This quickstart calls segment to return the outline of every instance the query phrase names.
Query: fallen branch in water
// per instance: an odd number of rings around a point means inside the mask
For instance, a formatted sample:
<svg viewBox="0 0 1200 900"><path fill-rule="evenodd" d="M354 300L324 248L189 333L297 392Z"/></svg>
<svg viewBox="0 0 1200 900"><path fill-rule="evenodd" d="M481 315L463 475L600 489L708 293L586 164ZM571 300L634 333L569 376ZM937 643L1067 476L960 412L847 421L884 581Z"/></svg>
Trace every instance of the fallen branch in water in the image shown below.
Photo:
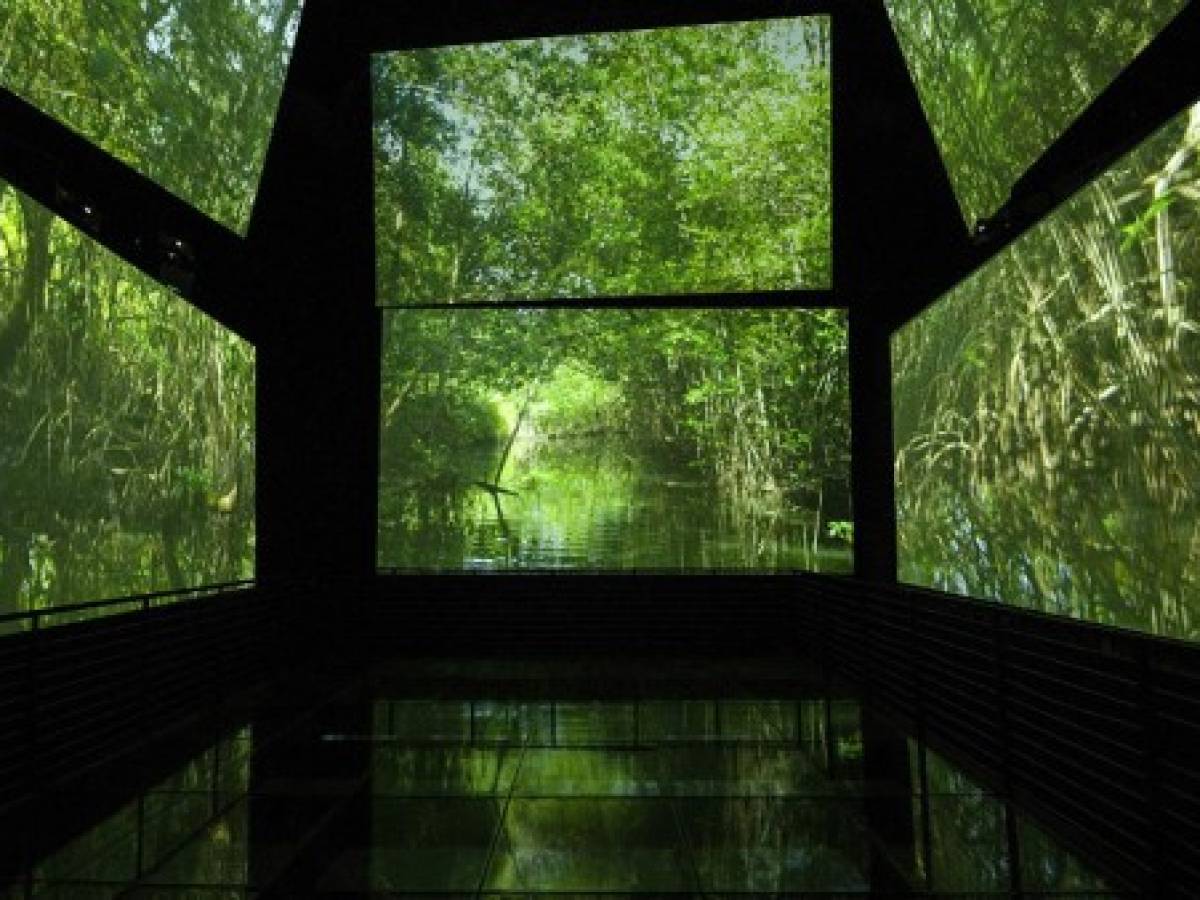
<svg viewBox="0 0 1200 900"><path fill-rule="evenodd" d="M519 496L518 492L498 486L499 485L483 481L476 481L472 484L494 495L499 494L503 494L511 496Z"/></svg>

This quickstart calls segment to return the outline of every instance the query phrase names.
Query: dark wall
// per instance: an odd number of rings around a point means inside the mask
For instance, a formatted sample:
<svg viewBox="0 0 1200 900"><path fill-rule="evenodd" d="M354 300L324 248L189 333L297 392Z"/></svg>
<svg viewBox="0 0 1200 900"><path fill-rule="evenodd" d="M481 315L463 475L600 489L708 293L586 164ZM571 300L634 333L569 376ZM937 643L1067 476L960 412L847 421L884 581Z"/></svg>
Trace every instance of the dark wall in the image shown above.
<svg viewBox="0 0 1200 900"><path fill-rule="evenodd" d="M266 585L306 576L365 575L373 571L377 450L379 320L374 301L369 59L362 49L350 5L318 1L307 4L247 241L265 279L264 294L258 301L258 490L259 577Z"/></svg>

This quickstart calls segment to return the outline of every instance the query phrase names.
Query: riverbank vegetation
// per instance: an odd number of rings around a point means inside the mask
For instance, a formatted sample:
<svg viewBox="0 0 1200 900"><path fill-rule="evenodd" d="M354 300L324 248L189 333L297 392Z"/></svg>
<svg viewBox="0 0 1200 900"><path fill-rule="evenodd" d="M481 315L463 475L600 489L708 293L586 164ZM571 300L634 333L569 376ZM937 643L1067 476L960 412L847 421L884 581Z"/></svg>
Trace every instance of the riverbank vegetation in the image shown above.
<svg viewBox="0 0 1200 900"><path fill-rule="evenodd" d="M640 475L673 484L683 507L686 490L735 519L806 517L812 543L846 544L829 538L831 523L848 521L848 399L845 315L835 310L474 310L393 311L386 316L382 412L380 565L424 565L403 548L432 522L461 533L477 504L508 504L510 517L549 486L538 482L536 461L559 469L554 481L565 484L564 459L574 458L573 469L588 472L598 492L606 478L625 478L610 464L614 454ZM747 558L725 564L755 567L764 561Z"/></svg>
<svg viewBox="0 0 1200 900"><path fill-rule="evenodd" d="M233 580L253 574L254 520L254 355L252 347L0 180L0 613Z"/></svg>
<svg viewBox="0 0 1200 900"><path fill-rule="evenodd" d="M1200 104L1183 114L894 338L896 444L901 575L906 581L1181 638L1200 638L1200 352Z"/></svg>
<svg viewBox="0 0 1200 900"><path fill-rule="evenodd" d="M0 181L0 613L242 578L254 572L254 349L6 184ZM0 5L0 84L237 232L246 229L303 0L234 0L52 3L9 0Z"/></svg>
<svg viewBox="0 0 1200 900"><path fill-rule="evenodd" d="M829 26L826 17L803 18L579 36L380 54L374 59L377 289L384 316L379 563L384 567L541 566L608 568L812 567L832 545L841 568L848 566L848 407L845 316L837 311L754 311L754 292L830 286ZM711 310L517 309L403 310L403 304L708 293L724 293Z"/></svg>

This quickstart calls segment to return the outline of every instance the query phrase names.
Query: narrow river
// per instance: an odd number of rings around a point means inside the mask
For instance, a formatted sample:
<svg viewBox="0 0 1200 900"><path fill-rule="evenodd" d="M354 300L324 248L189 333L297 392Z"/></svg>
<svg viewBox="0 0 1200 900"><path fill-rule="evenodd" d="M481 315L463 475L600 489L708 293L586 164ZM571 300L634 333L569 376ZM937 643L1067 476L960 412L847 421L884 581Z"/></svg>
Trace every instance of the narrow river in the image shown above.
<svg viewBox="0 0 1200 900"><path fill-rule="evenodd" d="M475 474L433 484L385 482L382 487L379 562L385 568L458 570L573 569L709 570L716 569L850 571L852 554L846 544L826 538L826 522L818 525L816 513L768 500L737 505L721 497L697 473L687 470L667 471L635 455L618 438L547 441L513 456L499 480L506 493L493 493L475 482L491 482L497 458L482 456L467 467Z"/></svg>

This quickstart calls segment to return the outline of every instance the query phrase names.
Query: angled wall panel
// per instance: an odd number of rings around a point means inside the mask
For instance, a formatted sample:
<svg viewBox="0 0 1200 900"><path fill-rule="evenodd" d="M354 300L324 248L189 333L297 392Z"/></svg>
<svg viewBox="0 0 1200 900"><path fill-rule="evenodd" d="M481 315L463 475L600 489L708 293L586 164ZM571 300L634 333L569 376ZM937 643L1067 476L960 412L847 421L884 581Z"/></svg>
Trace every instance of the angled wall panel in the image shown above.
<svg viewBox="0 0 1200 900"><path fill-rule="evenodd" d="M150 3L85 0L7 0L0 8L0 85L18 95L237 233L245 234L284 81L302 5L301 0L156 0Z"/></svg>
<svg viewBox="0 0 1200 900"><path fill-rule="evenodd" d="M227 582L254 574L254 350L249 345L10 186L0 180L0 612L15 612L166 589Z"/></svg>
<svg viewBox="0 0 1200 900"><path fill-rule="evenodd" d="M1121 71L1186 4L1186 0L1018 0L886 0L895 29L967 222L974 222L993 214L1004 204L1014 183Z"/></svg>
<svg viewBox="0 0 1200 900"><path fill-rule="evenodd" d="M1197 180L1200 117L1200 104L1171 123L893 337L898 537L902 581L1181 638L1200 637L1200 184Z"/></svg>

